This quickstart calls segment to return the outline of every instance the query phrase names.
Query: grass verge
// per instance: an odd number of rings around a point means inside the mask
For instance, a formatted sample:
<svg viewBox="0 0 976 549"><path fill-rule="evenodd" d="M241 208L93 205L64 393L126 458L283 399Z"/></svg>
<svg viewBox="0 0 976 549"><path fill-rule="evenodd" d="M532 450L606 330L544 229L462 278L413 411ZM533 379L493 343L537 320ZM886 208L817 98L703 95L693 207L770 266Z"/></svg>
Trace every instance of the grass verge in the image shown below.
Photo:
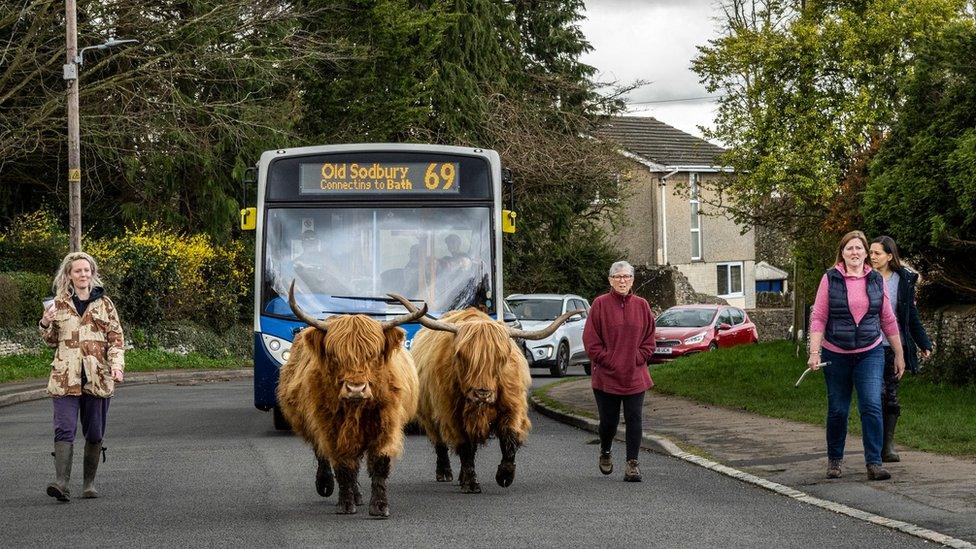
<svg viewBox="0 0 976 549"><path fill-rule="evenodd" d="M538 388L532 391L532 396L547 407L564 413L568 413L592 419L598 419L596 415L586 410L577 409L566 405L559 401L554 399L548 395L549 390L559 385L581 379L578 377L570 377Z"/></svg>
<svg viewBox="0 0 976 549"><path fill-rule="evenodd" d="M823 373L812 371L798 389L793 385L806 366L804 357L796 358L792 342L779 341L739 347L695 355L654 367L651 372L655 382L655 391L768 416L825 426L827 403ZM933 383L907 373L900 384L899 399L902 410L895 441L921 450L957 456L976 456L976 386L958 387ZM856 403L852 403L850 432L861 433Z"/></svg>
<svg viewBox="0 0 976 549"><path fill-rule="evenodd" d="M132 372L183 369L225 369L249 367L253 362L249 359L234 357L212 358L196 353L184 355L157 350L131 349L125 352L126 372ZM37 354L23 354L0 357L0 383L47 377L50 373L53 351L46 350Z"/></svg>

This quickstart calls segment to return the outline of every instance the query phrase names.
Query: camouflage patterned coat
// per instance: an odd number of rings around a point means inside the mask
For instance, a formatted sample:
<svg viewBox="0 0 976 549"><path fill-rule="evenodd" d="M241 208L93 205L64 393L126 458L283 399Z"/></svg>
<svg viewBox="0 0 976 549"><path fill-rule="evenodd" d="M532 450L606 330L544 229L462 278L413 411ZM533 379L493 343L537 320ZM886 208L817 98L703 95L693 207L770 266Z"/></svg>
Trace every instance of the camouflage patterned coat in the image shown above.
<svg viewBox="0 0 976 549"><path fill-rule="evenodd" d="M114 381L111 376L111 369L124 370L124 343L122 329L114 303L107 297L103 296L92 301L88 306L83 316L79 316L71 298L62 296L55 299L55 319L47 329L40 327L41 336L48 346L56 348L47 390L51 396L80 395L85 393L100 397L111 397L114 392ZM82 388L82 369L84 367L87 384Z"/></svg>

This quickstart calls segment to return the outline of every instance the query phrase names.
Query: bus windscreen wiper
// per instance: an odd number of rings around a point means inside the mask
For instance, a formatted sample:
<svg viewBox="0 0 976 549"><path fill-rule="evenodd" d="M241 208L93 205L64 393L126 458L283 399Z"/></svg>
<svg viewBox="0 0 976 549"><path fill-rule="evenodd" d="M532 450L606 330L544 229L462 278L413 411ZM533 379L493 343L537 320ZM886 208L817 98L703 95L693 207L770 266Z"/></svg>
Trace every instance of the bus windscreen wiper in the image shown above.
<svg viewBox="0 0 976 549"><path fill-rule="evenodd" d="M338 299L342 299L357 300L377 302L400 305L398 300L388 297L357 296L334 296L331 298ZM423 300L416 298L408 298L408 301L413 302L423 302Z"/></svg>

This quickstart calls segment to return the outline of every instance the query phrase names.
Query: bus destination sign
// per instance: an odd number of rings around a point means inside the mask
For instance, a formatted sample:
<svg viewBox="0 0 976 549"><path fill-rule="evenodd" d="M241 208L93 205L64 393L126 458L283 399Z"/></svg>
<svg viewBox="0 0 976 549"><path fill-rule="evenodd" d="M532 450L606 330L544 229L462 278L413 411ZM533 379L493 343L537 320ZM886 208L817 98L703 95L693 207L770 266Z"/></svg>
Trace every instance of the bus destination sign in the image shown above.
<svg viewBox="0 0 976 549"><path fill-rule="evenodd" d="M426 194L435 193L439 194L459 192L459 162L413 162L401 163L379 162L326 162L324 163L300 163L300 193L304 195L339 194Z"/></svg>

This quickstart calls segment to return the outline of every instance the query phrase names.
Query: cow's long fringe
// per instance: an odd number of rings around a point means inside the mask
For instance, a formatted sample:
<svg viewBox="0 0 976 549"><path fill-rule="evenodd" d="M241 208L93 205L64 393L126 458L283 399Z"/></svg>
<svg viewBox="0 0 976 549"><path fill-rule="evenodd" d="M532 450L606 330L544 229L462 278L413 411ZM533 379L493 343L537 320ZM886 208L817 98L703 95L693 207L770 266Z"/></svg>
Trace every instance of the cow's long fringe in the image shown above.
<svg viewBox="0 0 976 549"><path fill-rule="evenodd" d="M383 331L377 322L363 315L344 315L329 318L327 334L314 328L307 328L295 338L289 360L281 369L277 394L280 408L295 432L312 445L318 457L329 459L334 465L353 467L366 452L396 458L403 453L403 427L416 412L419 392L417 373L411 356L403 349L404 331L398 327ZM356 383L369 382L373 397L362 404L340 401L339 395L344 380Z"/></svg>
<svg viewBox="0 0 976 549"><path fill-rule="evenodd" d="M527 392L532 382L524 357L509 336L505 326L474 309L446 313L440 320L459 325L458 334L422 329L415 338L411 351L417 365L421 388L418 418L433 443L446 443L455 448L465 440L482 444L492 432L510 431L520 445L525 442L531 426L527 413ZM476 388L486 388L496 391L496 400L493 405L468 405L466 391Z"/></svg>

